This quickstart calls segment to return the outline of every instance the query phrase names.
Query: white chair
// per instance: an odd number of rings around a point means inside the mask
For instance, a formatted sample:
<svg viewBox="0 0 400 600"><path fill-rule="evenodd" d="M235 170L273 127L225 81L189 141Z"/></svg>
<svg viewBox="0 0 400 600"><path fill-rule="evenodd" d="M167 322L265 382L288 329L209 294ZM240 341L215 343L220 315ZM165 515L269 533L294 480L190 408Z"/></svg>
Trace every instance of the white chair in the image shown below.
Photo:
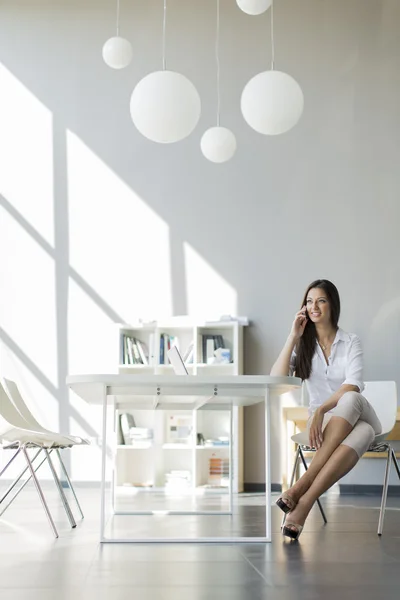
<svg viewBox="0 0 400 600"><path fill-rule="evenodd" d="M18 410L31 428L36 431L54 436L55 436L55 441L58 440L58 447L54 448L60 463L60 465L68 485L72 493L82 519L84 518L83 512L63 461L60 451L61 449L70 448L76 445L89 445L89 441L80 437L63 434L59 434L43 428L35 418L25 402L16 383L13 381L5 378L4 380L9 396Z"/></svg>
<svg viewBox="0 0 400 600"><path fill-rule="evenodd" d="M376 381L372 382L366 382L363 394L373 407L382 425L382 433L375 437L374 441L368 451L379 452L387 452L387 456L378 526L378 535L382 535L385 510L386 506L391 461L393 461L397 474L400 480L400 470L395 453L389 442L385 441L386 436L390 433L396 423L397 407L397 394L396 383L393 381ZM311 448L309 445L308 433L305 431L291 437L292 441L298 445L295 457L294 465L289 487L293 486L298 464L300 458L306 471L307 469L307 464L302 450L315 452L315 448ZM318 505L325 523L327 523L326 517L320 502L318 499ZM283 519L285 522L286 514Z"/></svg>
<svg viewBox="0 0 400 600"><path fill-rule="evenodd" d="M3 501L28 469L31 475L24 483L8 504L1 510L0 517L31 478L32 478L54 534L57 539L58 533L37 477L36 472L46 459L47 460L70 523L74 529L76 524L50 456L51 452L56 448L69 446L73 444L64 437L43 432L32 430L29 425L10 400L0 381L0 438L3 442L2 449L17 450L0 473L0 478L20 453L24 454L27 466L17 479L1 498L0 503ZM46 456L39 465L34 469L32 464L43 450ZM29 447L39 449L31 461L28 452Z"/></svg>

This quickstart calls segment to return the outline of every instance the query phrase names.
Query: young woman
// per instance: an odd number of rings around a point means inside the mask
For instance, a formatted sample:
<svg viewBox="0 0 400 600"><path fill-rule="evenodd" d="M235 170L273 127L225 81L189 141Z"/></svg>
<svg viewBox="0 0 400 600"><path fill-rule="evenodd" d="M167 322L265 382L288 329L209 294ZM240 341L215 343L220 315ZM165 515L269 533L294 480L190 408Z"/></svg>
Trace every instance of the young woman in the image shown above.
<svg viewBox="0 0 400 600"><path fill-rule="evenodd" d="M303 299L302 308L295 316L289 336L271 371L271 375L295 375L305 381L309 396L309 418L307 426L310 446L317 450L308 469L298 481L278 499L277 504L285 513L290 513L282 530L282 534L296 540L300 536L306 519L315 501L328 489L352 469L377 435L381 432L381 425L373 408L362 394L363 388L363 360L360 340L355 334L347 333L338 327L340 311L340 300L338 290L332 282L321 279L310 284Z"/></svg>

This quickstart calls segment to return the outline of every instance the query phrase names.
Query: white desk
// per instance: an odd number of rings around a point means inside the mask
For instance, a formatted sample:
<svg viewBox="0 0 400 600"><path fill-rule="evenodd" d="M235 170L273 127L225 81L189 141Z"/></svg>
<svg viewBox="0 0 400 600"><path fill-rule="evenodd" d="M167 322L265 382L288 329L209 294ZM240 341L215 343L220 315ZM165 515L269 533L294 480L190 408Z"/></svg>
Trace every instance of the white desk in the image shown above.
<svg viewBox="0 0 400 600"><path fill-rule="evenodd" d="M270 462L270 401L287 392L300 386L302 380L292 377L252 376L217 376L213 377L164 375L137 375L116 374L112 375L76 375L67 377L66 383L76 394L89 403L103 406L102 439L101 513L100 542L185 543L214 543L271 542L271 485ZM105 493L107 414L107 405L113 405L117 409L125 408L164 410L171 408L225 410L233 406L249 406L263 401L265 405L265 441L266 525L265 537L213 537L189 539L175 538L117 539L105 537Z"/></svg>

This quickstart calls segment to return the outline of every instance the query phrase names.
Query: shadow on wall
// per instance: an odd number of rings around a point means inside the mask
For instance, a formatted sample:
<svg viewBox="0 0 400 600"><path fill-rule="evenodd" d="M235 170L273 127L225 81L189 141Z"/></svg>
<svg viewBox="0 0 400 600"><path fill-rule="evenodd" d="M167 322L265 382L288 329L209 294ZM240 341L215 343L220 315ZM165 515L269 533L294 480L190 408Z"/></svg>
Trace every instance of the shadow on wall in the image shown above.
<svg viewBox="0 0 400 600"><path fill-rule="evenodd" d="M391 380L395 379L395 375L393 371L393 365L400 365L400 296L383 303L372 321L365 340L365 379L372 380ZM397 385L400 387L400 381L396 381ZM387 357L390 357L390 363L388 362Z"/></svg>

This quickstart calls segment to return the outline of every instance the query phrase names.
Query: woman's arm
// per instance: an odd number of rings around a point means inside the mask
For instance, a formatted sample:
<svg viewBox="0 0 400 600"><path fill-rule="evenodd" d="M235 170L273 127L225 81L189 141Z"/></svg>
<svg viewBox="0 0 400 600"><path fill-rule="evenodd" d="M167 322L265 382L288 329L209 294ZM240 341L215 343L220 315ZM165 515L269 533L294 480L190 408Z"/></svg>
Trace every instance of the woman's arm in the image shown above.
<svg viewBox="0 0 400 600"><path fill-rule="evenodd" d="M360 390L358 386L347 384L342 384L338 390L327 400L317 409L324 414L335 408L340 398L347 392L351 391L360 392Z"/></svg>
<svg viewBox="0 0 400 600"><path fill-rule="evenodd" d="M275 376L288 376L290 371L290 362L291 356L297 341L295 337L291 335L289 335L283 348L271 370L270 375Z"/></svg>
<svg viewBox="0 0 400 600"><path fill-rule="evenodd" d="M305 305L295 316L290 333L282 350L271 370L270 375L275 376L288 376L290 371L290 360L294 349L297 342L303 334L307 323L306 308Z"/></svg>

